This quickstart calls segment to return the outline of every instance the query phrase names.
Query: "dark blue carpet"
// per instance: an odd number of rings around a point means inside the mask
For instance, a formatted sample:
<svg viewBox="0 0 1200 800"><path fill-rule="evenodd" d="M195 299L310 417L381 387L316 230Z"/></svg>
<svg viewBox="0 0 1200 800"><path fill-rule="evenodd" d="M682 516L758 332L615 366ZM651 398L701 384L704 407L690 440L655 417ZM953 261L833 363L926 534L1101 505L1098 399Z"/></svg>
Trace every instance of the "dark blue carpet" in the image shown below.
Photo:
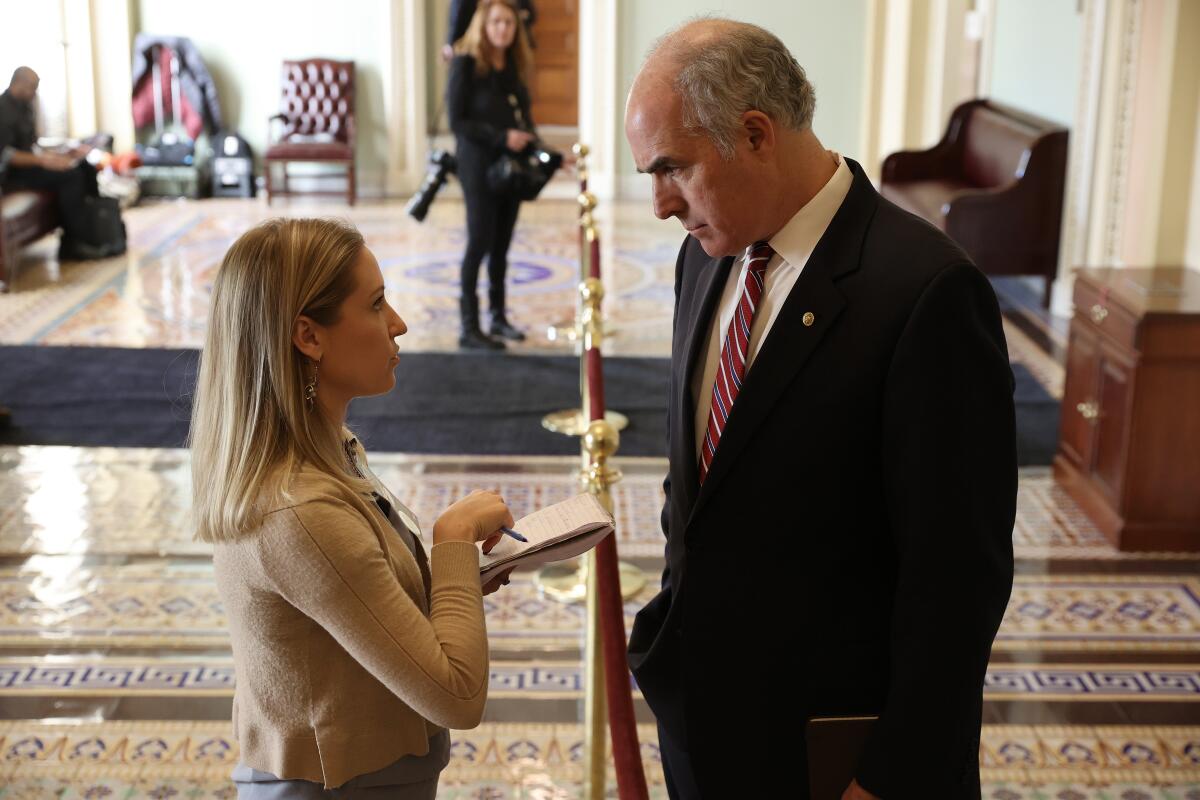
<svg viewBox="0 0 1200 800"><path fill-rule="evenodd" d="M397 371L397 388L387 395L354 401L347 420L371 450L418 453L525 455L578 454L578 440L544 431L539 421L548 412L578 405L578 359L572 356L530 356L442 353L404 353ZM198 363L198 350L27 346L0 346L0 403L13 409L12 426L0 432L0 444L179 447L185 444L190 410L190 394ZM664 456L668 360L660 358L606 358L605 367L607 405L630 417L630 426L621 434L620 455ZM1015 365L1019 464L1049 464L1056 450L1059 405L1022 365Z"/></svg>

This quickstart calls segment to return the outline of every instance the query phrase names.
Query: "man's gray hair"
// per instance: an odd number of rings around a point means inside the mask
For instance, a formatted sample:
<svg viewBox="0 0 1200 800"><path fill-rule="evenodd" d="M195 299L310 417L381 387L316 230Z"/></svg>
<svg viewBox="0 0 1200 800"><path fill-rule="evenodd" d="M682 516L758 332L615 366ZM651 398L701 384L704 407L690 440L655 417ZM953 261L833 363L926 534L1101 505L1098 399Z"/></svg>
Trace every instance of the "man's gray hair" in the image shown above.
<svg viewBox="0 0 1200 800"><path fill-rule="evenodd" d="M759 26L711 17L701 17L690 21L659 38L651 47L647 58L663 48L678 66L673 83L681 98L683 122L689 133L707 135L724 158L731 159L742 114L750 110L761 111L775 122L797 131L809 129L815 107L815 92L803 69L778 37ZM695 42L677 34L692 25L709 21L718 24L715 34Z"/></svg>

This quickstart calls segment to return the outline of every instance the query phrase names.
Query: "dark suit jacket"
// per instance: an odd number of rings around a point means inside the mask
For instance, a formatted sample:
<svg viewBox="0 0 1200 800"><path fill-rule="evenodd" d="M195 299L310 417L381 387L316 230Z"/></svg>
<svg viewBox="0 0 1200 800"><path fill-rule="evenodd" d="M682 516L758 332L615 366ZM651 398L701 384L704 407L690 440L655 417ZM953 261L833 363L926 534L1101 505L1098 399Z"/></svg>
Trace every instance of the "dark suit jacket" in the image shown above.
<svg viewBox="0 0 1200 800"><path fill-rule="evenodd" d="M878 196L858 164L850 160L853 186L796 283L743 382L703 488L698 484L691 381L733 258L710 259L693 238L684 241L677 263L668 428L670 464L662 523L667 540L662 592L637 615L629 647L630 666L666 737L688 754L703 797L808 796L803 725L810 716L881 714L856 774L863 787L887 800L979 798L977 757L983 680L991 646L1011 590L1016 471L1013 383L995 292L961 249L936 229Z"/></svg>

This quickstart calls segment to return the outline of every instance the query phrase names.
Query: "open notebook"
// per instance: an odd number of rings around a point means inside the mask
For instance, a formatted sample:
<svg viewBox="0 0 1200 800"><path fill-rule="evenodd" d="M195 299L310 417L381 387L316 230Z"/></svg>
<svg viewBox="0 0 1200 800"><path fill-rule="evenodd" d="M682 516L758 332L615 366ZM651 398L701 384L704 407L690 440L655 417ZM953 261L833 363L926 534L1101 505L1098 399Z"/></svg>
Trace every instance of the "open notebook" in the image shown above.
<svg viewBox="0 0 1200 800"><path fill-rule="evenodd" d="M580 555L593 547L614 530L613 519L593 495L585 493L544 508L516 521L513 528L529 540L526 544L505 535L489 554L480 553L481 582L485 584L499 573L513 566L527 567L565 560Z"/></svg>

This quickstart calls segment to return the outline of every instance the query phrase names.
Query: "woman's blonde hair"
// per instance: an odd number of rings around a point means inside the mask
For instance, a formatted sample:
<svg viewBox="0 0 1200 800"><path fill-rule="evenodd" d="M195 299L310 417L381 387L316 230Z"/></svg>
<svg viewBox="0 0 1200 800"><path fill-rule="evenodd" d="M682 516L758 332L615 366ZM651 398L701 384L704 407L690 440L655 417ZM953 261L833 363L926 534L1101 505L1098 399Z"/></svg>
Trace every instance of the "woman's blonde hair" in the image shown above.
<svg viewBox="0 0 1200 800"><path fill-rule="evenodd" d="M466 32L455 44L455 53L469 55L474 59L476 74L481 77L493 69L492 60L494 49L487 37L485 29L487 17L492 7L498 5L508 8L516 17L516 31L513 43L509 48L517 74L523 84L528 85L533 60L533 56L524 22L521 17L516 0L480 0Z"/></svg>
<svg viewBox="0 0 1200 800"><path fill-rule="evenodd" d="M271 219L244 233L225 254L214 283L206 338L193 405L190 439L196 539L208 542L227 541L258 526L265 503L286 493L288 478L301 463L311 464L357 491L370 490L363 480L349 473L340 428L305 401L304 388L312 379L315 365L292 344L294 323L302 313L322 325L336 323L342 301L355 289L354 265L365 244L361 235L350 223L320 219Z"/></svg>

